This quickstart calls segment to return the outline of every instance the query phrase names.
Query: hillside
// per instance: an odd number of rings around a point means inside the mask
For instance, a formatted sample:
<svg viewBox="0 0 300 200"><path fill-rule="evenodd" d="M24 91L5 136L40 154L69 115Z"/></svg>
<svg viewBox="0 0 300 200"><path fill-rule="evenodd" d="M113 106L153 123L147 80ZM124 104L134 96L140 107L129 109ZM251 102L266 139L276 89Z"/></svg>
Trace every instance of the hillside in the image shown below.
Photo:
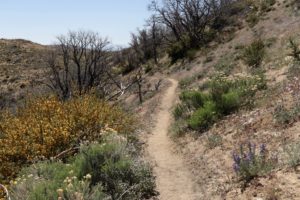
<svg viewBox="0 0 300 200"><path fill-rule="evenodd" d="M299 179L300 159L300 2L281 0L247 1L232 1L231 8L224 7L225 12L207 21L212 24L194 27L197 36L189 32L194 24L185 23L185 18L171 30L159 29L154 21L149 30L139 30L137 34L133 34L130 48L111 51L104 47L110 43L98 37L98 43L89 43L91 38L97 38L98 34L91 32L71 32L61 39L62 51L56 52L52 67L60 72L51 76L58 76L58 93L51 93L43 83L49 82L49 73L46 74L50 47L23 40L0 40L0 108L26 106L15 113L0 113L0 160L5 162L0 168L0 181L5 182L13 199L41 199L45 196L50 199L93 199L140 200L144 199L179 200L295 200L300 199ZM164 7L152 5L155 12L164 16ZM35 99L34 97L45 93L54 95ZM178 11L170 3L167 11ZM34 99L30 104L22 104L26 99ZM79 46L73 45L77 38ZM99 72L93 66L100 66ZM197 32L198 28L203 28L202 32ZM204 38L199 39L197 33ZM9 178L3 176L5 172Z"/></svg>
<svg viewBox="0 0 300 200"><path fill-rule="evenodd" d="M47 47L42 45L36 44L30 41L22 40L12 40L0 39L0 83L1 81L0 90L0 107L15 105L16 102L22 99L26 96L28 92L34 89L37 89L38 87L44 79L44 73L46 65L44 57L45 57L45 51Z"/></svg>

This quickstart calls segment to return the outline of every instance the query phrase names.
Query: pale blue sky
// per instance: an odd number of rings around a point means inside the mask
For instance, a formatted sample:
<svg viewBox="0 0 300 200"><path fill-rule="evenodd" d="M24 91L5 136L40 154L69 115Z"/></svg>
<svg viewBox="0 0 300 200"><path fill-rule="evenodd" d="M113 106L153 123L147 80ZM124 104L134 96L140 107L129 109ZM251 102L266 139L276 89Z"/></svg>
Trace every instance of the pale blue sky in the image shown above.
<svg viewBox="0 0 300 200"><path fill-rule="evenodd" d="M130 37L130 32L134 32L139 27L143 27L145 20L150 14L147 7L151 0L0 0L0 38L7 38L12 39L19 38L28 39L43 44L51 44L55 41L55 37L68 32L68 30L90 30L98 32L103 36L107 36L112 41L114 45L124 45L128 44Z"/></svg>

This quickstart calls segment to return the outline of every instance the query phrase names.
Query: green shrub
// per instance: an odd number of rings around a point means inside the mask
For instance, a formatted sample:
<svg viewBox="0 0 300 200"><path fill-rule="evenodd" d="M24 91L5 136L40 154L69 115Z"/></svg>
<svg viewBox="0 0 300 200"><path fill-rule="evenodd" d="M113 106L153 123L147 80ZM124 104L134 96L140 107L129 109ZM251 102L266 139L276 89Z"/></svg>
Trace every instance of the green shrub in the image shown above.
<svg viewBox="0 0 300 200"><path fill-rule="evenodd" d="M227 115L237 110L240 106L241 105L240 100L240 95L238 91L232 90L227 93L222 95L221 98L221 100L218 105L217 105L221 112L225 115Z"/></svg>
<svg viewBox="0 0 300 200"><path fill-rule="evenodd" d="M170 130L172 134L171 136L175 138L180 137L185 134L185 133L187 129L187 125L185 120L180 119L175 122L177 123L173 123L171 126L171 129Z"/></svg>
<svg viewBox="0 0 300 200"><path fill-rule="evenodd" d="M224 73L227 75L229 75L232 70L234 66L233 59L233 55L229 55L231 56L227 56L220 58L216 65L214 67L216 70Z"/></svg>
<svg viewBox="0 0 300 200"><path fill-rule="evenodd" d="M105 139L103 143L99 144L92 144L88 146L82 146L79 154L77 155L67 164L56 162L47 162L39 163L34 166L24 170L23 175L17 184L12 186L12 195L13 199L27 199L31 200L40 199L57 199L61 197L68 200L79 199L95 200L100 199L122 199L126 200L137 199L148 199L156 195L155 188L155 182L150 168L145 164L140 161L131 154L124 138L115 135L111 135Z"/></svg>
<svg viewBox="0 0 300 200"><path fill-rule="evenodd" d="M253 11L251 12L247 15L246 21L249 25L251 28L255 26L259 21L259 17L257 13L258 12Z"/></svg>
<svg viewBox="0 0 300 200"><path fill-rule="evenodd" d="M295 169L299 166L300 162L300 143L298 142L296 143L290 144L284 147L285 157L286 155L286 161L289 166L294 168Z"/></svg>
<svg viewBox="0 0 300 200"><path fill-rule="evenodd" d="M291 50L291 53L289 55L293 57L295 60L299 62L300 60L300 51L298 43L292 38L289 38L289 46Z"/></svg>
<svg viewBox="0 0 300 200"><path fill-rule="evenodd" d="M179 104L177 105L176 105L173 111L173 115L175 119L176 120L177 120L183 117L185 110L186 109L185 106L181 105L183 104Z"/></svg>
<svg viewBox="0 0 300 200"><path fill-rule="evenodd" d="M261 11L266 12L267 12L271 11L272 7L276 2L276 0L261 0L260 3L260 7Z"/></svg>
<svg viewBox="0 0 300 200"><path fill-rule="evenodd" d="M189 109L194 110L199 108L203 106L206 100L207 101L209 98L210 97L206 94L196 91L188 90L190 91L183 91L180 95L180 99Z"/></svg>
<svg viewBox="0 0 300 200"><path fill-rule="evenodd" d="M282 105L278 105L277 107L276 105L273 115L275 120L277 124L282 125L286 125L292 122L293 118L292 114L286 107Z"/></svg>
<svg viewBox="0 0 300 200"><path fill-rule="evenodd" d="M207 101L202 108L200 108L194 112L188 121L188 123L189 127L195 130L199 130L202 131L208 129L218 118L218 116L217 107L215 103L211 101Z"/></svg>
<svg viewBox="0 0 300 200"><path fill-rule="evenodd" d="M197 77L193 76L188 77L184 78L179 81L179 87L182 89L184 89L191 84L193 83L191 82L194 82Z"/></svg>
<svg viewBox="0 0 300 200"><path fill-rule="evenodd" d="M183 59L186 55L187 53L187 49L185 45L180 42L176 42L172 44L169 48L167 52L169 56L171 59L171 64L173 64L180 59Z"/></svg>
<svg viewBox="0 0 300 200"><path fill-rule="evenodd" d="M197 54L197 49L189 49L191 50L187 50L186 54L186 58L187 57L189 61L191 61L195 59Z"/></svg>
<svg viewBox="0 0 300 200"><path fill-rule="evenodd" d="M258 39L260 40L256 40L253 42L248 46L244 49L243 58L244 62L250 67L256 68L260 67L261 64L264 58L265 54L265 46L262 40Z"/></svg>
<svg viewBox="0 0 300 200"><path fill-rule="evenodd" d="M208 84L209 89L209 93L204 93L197 91L183 91L180 96L181 103L175 107L173 113L175 120L186 120L187 127L195 130L202 131L207 130L214 123L219 119L224 116L230 114L235 111L242 107L251 106L253 103L253 98L257 90L264 89L265 87L265 79L257 75L252 77L243 77L232 79L228 79L226 76L219 75L212 78L212 79Z"/></svg>

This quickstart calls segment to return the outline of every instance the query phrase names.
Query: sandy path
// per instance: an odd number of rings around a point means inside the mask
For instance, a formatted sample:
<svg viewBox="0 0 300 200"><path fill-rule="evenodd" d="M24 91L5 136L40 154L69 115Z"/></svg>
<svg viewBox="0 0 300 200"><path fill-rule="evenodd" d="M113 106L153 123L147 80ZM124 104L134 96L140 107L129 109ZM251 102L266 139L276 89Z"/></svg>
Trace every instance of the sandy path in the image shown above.
<svg viewBox="0 0 300 200"><path fill-rule="evenodd" d="M156 117L156 123L148 140L148 145L147 149L150 156L152 160L155 164L154 169L155 177L156 175L157 188L160 194L159 199L162 200L193 200L197 199L194 185L192 181L192 176L186 167L182 157L173 151L172 142L168 135L167 135L171 119L171 115L170 110L175 100L176 95L175 91L177 87L178 83L174 79L169 79L172 83L170 87L166 90L163 96L162 101L158 113Z"/></svg>

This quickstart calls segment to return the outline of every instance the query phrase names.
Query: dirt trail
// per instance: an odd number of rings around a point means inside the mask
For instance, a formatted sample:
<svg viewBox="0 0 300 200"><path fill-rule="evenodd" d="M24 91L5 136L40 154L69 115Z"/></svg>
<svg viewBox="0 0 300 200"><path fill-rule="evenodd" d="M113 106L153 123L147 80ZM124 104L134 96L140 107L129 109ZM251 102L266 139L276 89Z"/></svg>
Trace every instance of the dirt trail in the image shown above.
<svg viewBox="0 0 300 200"><path fill-rule="evenodd" d="M156 177L157 187L160 194L159 199L162 200L193 200L198 199L195 192L195 185L192 181L192 176L187 168L183 159L180 155L176 154L172 145L172 142L168 135L167 135L171 119L170 110L175 100L176 94L175 92L178 84L176 80L170 79L169 80L172 84L165 92L162 98L162 101L160 105L159 110L156 116L156 123L148 140L148 152L152 160L155 164L154 168L154 172Z"/></svg>

